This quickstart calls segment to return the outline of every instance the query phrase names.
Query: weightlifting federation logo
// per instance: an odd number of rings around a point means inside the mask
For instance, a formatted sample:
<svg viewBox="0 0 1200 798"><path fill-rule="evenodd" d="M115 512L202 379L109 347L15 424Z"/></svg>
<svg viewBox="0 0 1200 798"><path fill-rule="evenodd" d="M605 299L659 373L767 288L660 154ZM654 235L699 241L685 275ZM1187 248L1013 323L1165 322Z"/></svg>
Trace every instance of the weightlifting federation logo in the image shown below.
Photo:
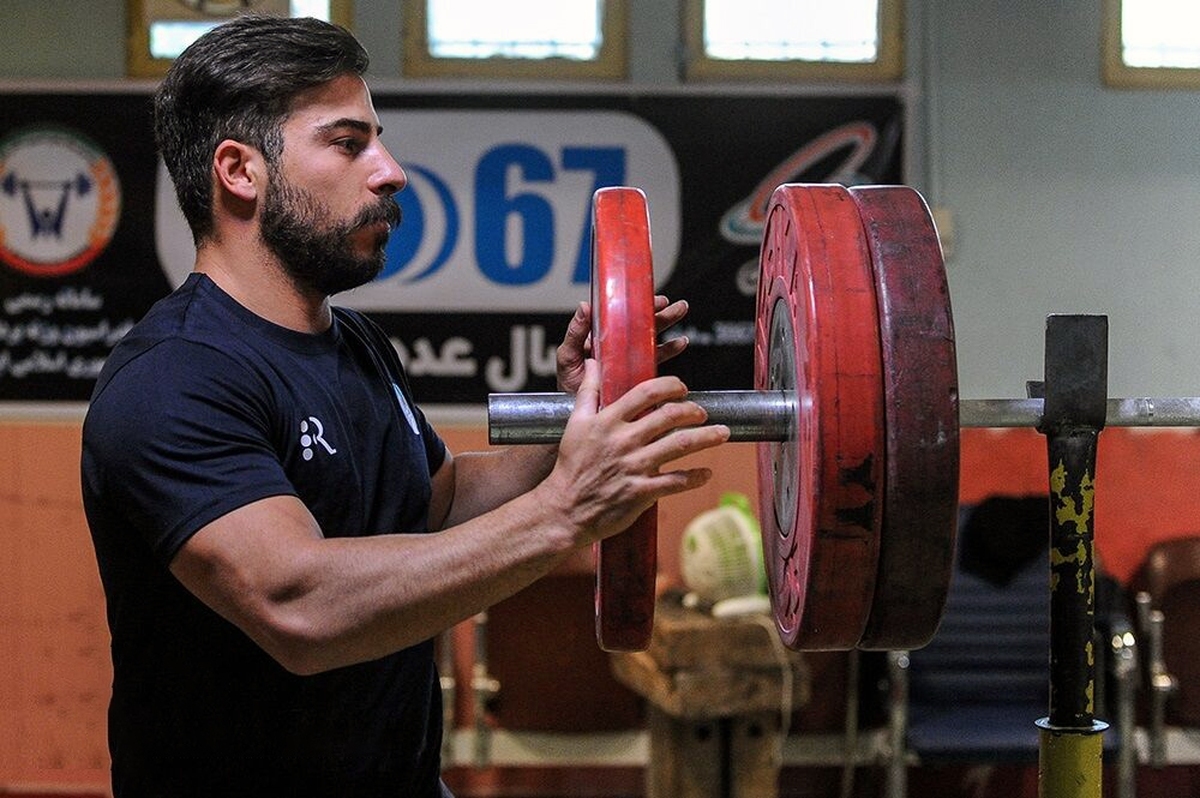
<svg viewBox="0 0 1200 798"><path fill-rule="evenodd" d="M77 272L94 260L110 243L120 216L121 196L116 170L107 156L82 136L60 128L31 128L17 132L0 142L0 261L24 273L41 277L57 277Z"/></svg>

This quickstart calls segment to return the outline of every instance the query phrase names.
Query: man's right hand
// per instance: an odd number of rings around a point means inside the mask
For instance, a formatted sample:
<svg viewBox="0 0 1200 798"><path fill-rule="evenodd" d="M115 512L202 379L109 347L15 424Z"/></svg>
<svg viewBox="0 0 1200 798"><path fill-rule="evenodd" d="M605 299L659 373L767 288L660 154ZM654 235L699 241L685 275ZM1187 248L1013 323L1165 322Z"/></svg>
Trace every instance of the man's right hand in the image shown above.
<svg viewBox="0 0 1200 798"><path fill-rule="evenodd" d="M685 468L662 470L668 463L727 442L730 430L723 425L704 426L708 416L702 407L685 399L688 389L677 377L661 376L639 384L607 407L599 409L599 368L595 360L588 360L562 440L553 471L539 487L545 494L545 499L560 506L568 521L578 530L580 546L622 531L655 502L663 497L700 487L712 477L710 468Z"/></svg>

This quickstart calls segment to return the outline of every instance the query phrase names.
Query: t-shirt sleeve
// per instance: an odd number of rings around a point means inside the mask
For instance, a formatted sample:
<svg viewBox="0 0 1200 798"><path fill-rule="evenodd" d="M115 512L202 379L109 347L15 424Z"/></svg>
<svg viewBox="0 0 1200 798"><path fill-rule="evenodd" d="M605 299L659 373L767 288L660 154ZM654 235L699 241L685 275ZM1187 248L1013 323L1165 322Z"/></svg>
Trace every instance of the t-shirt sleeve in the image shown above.
<svg viewBox="0 0 1200 798"><path fill-rule="evenodd" d="M174 338L160 343L123 366L92 400L84 430L84 456L112 506L116 506L162 562L169 563L181 546L202 526L246 504L272 495L295 495L273 444L266 395L259 380L221 351L199 343Z"/></svg>

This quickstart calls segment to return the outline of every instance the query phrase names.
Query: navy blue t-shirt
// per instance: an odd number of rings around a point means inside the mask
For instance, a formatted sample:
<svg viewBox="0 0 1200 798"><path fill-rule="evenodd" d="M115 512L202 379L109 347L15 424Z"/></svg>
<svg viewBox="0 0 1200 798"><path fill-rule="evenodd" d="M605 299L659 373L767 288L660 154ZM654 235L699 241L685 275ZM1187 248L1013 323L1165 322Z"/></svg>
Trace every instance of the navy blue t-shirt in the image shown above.
<svg viewBox="0 0 1200 798"><path fill-rule="evenodd" d="M441 706L431 640L375 661L312 676L291 675L234 626L196 600L170 573L167 566L183 544L202 526L243 505L269 496L296 495L309 508L326 537L427 532L431 476L445 459L445 447L409 395L400 363L385 335L361 315L338 308L330 331L312 336L273 325L243 308L205 276L193 274L182 287L156 305L114 350L97 382L84 426L82 468L84 502L107 599L114 671L109 733L115 796L438 796Z"/></svg>

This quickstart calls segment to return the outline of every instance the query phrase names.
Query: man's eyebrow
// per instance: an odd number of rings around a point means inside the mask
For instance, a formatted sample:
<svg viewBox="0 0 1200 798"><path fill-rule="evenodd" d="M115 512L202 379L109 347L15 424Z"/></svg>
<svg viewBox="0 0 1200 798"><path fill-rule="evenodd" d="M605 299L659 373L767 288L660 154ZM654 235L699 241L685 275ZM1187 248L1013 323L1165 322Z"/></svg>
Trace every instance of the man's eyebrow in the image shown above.
<svg viewBox="0 0 1200 798"><path fill-rule="evenodd" d="M381 134L383 130L382 125L373 125L365 120L347 117L336 119L318 126L317 131L320 134L325 134L340 129L349 128L365 134L369 134L373 132L377 135Z"/></svg>

